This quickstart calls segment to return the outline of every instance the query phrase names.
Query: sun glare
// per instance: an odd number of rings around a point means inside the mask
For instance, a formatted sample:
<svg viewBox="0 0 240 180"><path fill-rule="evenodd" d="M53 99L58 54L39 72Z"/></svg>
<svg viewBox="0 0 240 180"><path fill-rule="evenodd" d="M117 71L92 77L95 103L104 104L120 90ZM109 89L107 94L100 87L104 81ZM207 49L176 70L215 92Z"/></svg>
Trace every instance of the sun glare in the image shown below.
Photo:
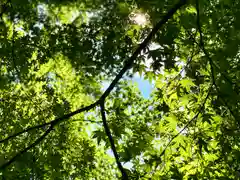
<svg viewBox="0 0 240 180"><path fill-rule="evenodd" d="M132 13L130 19L135 23L139 25L143 26L147 24L147 18L145 14L139 13Z"/></svg>

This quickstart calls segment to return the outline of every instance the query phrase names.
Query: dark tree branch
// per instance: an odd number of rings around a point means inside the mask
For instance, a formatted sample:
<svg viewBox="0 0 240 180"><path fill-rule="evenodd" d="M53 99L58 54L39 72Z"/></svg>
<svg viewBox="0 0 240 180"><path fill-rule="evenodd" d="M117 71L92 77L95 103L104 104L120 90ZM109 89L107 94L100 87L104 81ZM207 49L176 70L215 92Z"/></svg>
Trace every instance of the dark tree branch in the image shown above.
<svg viewBox="0 0 240 180"><path fill-rule="evenodd" d="M202 32L200 23L199 12L199 7L198 0L196 0L197 18L197 25L199 30L200 36L200 44L197 43L199 46L201 48L208 59L210 64L212 80L212 84L210 86L209 91L204 101L197 114L190 120L185 125L174 137L170 140L162 152L159 157L162 157L165 153L168 147L172 144L173 140L179 136L190 124L198 118L199 114L203 111L207 100L210 94L212 88L214 85L217 89L217 86L215 82L215 78L214 74L213 63L212 59L210 58L205 48L203 40ZM156 165L155 170L157 169L158 165Z"/></svg>
<svg viewBox="0 0 240 180"><path fill-rule="evenodd" d="M53 126L55 125L51 125L48 130L33 143L24 149L19 152L8 161L2 165L0 166L0 170L2 170L9 166L12 163L19 157L26 152L39 144L53 129Z"/></svg>
<svg viewBox="0 0 240 180"><path fill-rule="evenodd" d="M213 65L214 67L214 64L207 51L206 51L203 39L202 31L200 21L200 15L199 4L198 0L196 0L196 4L197 16L197 26L199 31L200 37L200 41L199 45L202 50L209 61L210 66L211 70L212 81L214 86L217 88L217 86L215 82L214 70Z"/></svg>
<svg viewBox="0 0 240 180"><path fill-rule="evenodd" d="M198 45L205 55L209 61L209 59L211 59L209 55L206 50L204 46L204 50L205 49L203 52L202 45L197 42L196 39L192 38L192 34L190 32L186 31L189 35L190 37L191 35L191 40L197 45ZM223 71L225 72L221 72L221 74L228 83L233 86L236 85L236 84L232 82L232 80L228 77L227 72ZM211 60L212 64L212 66L214 66L218 71L219 69L219 73L221 71L220 67L213 61ZM238 93L234 87L233 90L234 90L237 95ZM210 68L213 69L213 67ZM204 53L206 52L207 54Z"/></svg>
<svg viewBox="0 0 240 180"><path fill-rule="evenodd" d="M19 132L12 135L0 141L0 143L3 143L24 133L31 131L35 129L44 128L46 126L51 125L55 125L63 121L64 120L69 118L73 116L82 112L91 110L93 108L98 104L94 103L88 106L77 110L73 112L56 119L46 123L39 125L31 127Z"/></svg>
<svg viewBox="0 0 240 180"><path fill-rule="evenodd" d="M135 51L132 56L128 59L125 65L121 71L120 71L112 82L103 94L100 99L101 100L105 99L110 93L115 86L125 73L127 70L131 68L134 62L134 61L143 49L145 49L150 41L156 34L159 29L172 17L174 13L184 5L187 3L187 0L180 0L173 8L169 10L167 14L162 18L162 20L155 25L152 30L147 37L139 46Z"/></svg>
<svg viewBox="0 0 240 180"><path fill-rule="evenodd" d="M187 3L187 0L180 0L173 8L169 10L159 23L156 24L150 33L147 37L139 46L130 58L126 61L125 65L112 82L100 98L99 100L98 100L94 103L86 107L82 108L51 121L43 124L28 128L20 132L10 136L5 139L0 141L0 143L4 142L19 135L32 130L47 126L47 125L51 125L51 128L41 137L31 145L25 149L21 151L17 157L15 156L7 164L0 167L0 169L6 168L9 165L13 162L14 162L16 158L27 151L35 146L42 141L47 134L52 130L54 126L62 121L82 112L90 110L105 101L106 98L111 92L116 85L126 72L128 70L132 67L134 61L143 49L146 48L151 39L155 36L158 30L172 17L174 13L184 5ZM106 131L106 127L104 124L105 129ZM123 170L123 174L124 176L124 172Z"/></svg>
<svg viewBox="0 0 240 180"><path fill-rule="evenodd" d="M110 128L108 126L105 113L105 109L104 105L105 101L101 101L100 104L100 106L101 110L100 108L102 119L103 125L106 133L110 142L111 148L113 152L119 171L120 170L122 174L122 179L127 180L128 178L127 174L124 169L119 159L119 158L114 142L114 140L111 134Z"/></svg>
<svg viewBox="0 0 240 180"><path fill-rule="evenodd" d="M219 96L221 99L223 103L227 108L234 119L237 120L237 115L234 115L236 114L232 111L227 102L224 98L225 97L222 97L218 89ZM239 121L237 121L237 122L240 127Z"/></svg>
<svg viewBox="0 0 240 180"><path fill-rule="evenodd" d="M225 99L221 96L221 93L216 83L214 73L214 67L213 69L214 64L213 60L211 58L205 48L202 32L201 28L200 19L200 15L199 4L198 0L196 0L197 19L197 24L200 35L200 41L199 46L202 50L209 61L210 66L211 70L212 82L216 89L219 95L223 102L223 103L228 109L230 113L234 118L235 119L237 119L237 117L228 105L228 104ZM223 74L225 79L232 85L233 85L232 81L227 78L229 77L225 77L225 75ZM238 125L240 125L240 124L237 120ZM235 90L234 91L238 94Z"/></svg>

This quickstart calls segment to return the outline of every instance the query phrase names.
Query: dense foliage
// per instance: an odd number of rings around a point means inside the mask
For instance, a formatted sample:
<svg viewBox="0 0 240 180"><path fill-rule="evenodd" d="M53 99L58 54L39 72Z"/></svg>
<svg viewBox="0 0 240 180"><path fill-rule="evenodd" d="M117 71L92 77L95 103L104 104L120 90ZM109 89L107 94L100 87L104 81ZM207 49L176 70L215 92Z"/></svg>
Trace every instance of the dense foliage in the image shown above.
<svg viewBox="0 0 240 180"><path fill-rule="evenodd" d="M1 0L0 5L0 152L0 179L76 179L97 179L101 180L128 179L240 179L240 128L239 113L240 97L239 93L240 79L239 47L240 37L240 2L235 0L107 0L74 0ZM131 78L139 75L155 85L150 98L144 98L136 85L129 82ZM103 89L102 85L107 83L110 87Z"/></svg>

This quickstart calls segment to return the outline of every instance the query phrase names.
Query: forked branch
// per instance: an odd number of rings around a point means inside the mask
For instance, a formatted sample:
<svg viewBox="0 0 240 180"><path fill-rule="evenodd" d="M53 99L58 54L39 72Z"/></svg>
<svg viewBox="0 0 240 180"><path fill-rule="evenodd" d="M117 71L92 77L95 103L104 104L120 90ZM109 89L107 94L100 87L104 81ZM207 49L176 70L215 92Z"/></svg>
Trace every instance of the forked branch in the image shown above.
<svg viewBox="0 0 240 180"><path fill-rule="evenodd" d="M149 43L151 39L155 36L157 32L174 14L180 8L187 3L187 0L180 0L173 8L169 10L165 16L163 16L162 20L157 23L149 34L146 38L139 46L135 51L131 57L126 61L125 65L121 70L116 76L104 93L102 95L99 100L98 100L94 103L86 107L82 108L79 109L54 120L51 121L43 124L28 128L18 133L12 135L0 141L0 143L4 142L29 131L50 125L50 128L38 139L32 144L21 151L17 154L11 159L0 167L0 169L4 169L5 168L17 159L22 154L26 152L40 143L53 129L55 125L73 116L82 112L91 110L92 109L98 105L100 105L104 107L102 103L104 103L106 98L107 98L116 85L126 72L126 71L130 69L134 63L134 61L143 49L145 49ZM123 173L123 178L127 177L122 169L121 165L117 161L119 170ZM107 135L110 137L108 133L110 133L106 130L109 129L107 125L106 123L104 126ZM101 108L101 112L104 119L104 108ZM113 142L112 140L112 142L115 148L115 146ZM110 146L113 148L112 145ZM114 149L111 150L113 150L114 153Z"/></svg>

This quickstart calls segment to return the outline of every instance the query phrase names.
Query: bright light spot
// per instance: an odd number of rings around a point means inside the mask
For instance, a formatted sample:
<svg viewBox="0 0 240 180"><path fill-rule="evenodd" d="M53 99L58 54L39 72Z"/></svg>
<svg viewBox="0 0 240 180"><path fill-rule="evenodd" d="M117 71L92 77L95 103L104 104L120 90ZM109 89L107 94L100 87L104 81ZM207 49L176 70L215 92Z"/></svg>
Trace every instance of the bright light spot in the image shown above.
<svg viewBox="0 0 240 180"><path fill-rule="evenodd" d="M102 82L102 88L101 86L102 91L104 91L109 87L110 83L111 82L105 81Z"/></svg>
<svg viewBox="0 0 240 180"><path fill-rule="evenodd" d="M137 24L143 26L147 24L147 18L145 14L139 13L132 13L130 17L130 19L136 23Z"/></svg>
<svg viewBox="0 0 240 180"><path fill-rule="evenodd" d="M38 28L41 29L45 26L43 25L45 24L37 22L37 23L33 26Z"/></svg>
<svg viewBox="0 0 240 180"><path fill-rule="evenodd" d="M148 122L147 121L147 125L148 127L152 126L152 123Z"/></svg>
<svg viewBox="0 0 240 180"><path fill-rule="evenodd" d="M181 73L181 77L185 77L186 75L186 71L183 69Z"/></svg>
<svg viewBox="0 0 240 180"><path fill-rule="evenodd" d="M120 163L124 166L123 167L127 169L131 169L133 166L134 165L130 162L126 162L126 163L123 164L124 163ZM106 154L113 158L114 158L114 154L112 150L111 149L107 149L109 150L106 150Z"/></svg>
<svg viewBox="0 0 240 180"><path fill-rule="evenodd" d="M182 135L186 135L187 133L187 129L184 129L184 130L181 128L177 126L176 129L179 133L180 131Z"/></svg>
<svg viewBox="0 0 240 180"><path fill-rule="evenodd" d="M112 157L114 157L113 151L110 149L109 148L106 152L106 154L107 154Z"/></svg>
<svg viewBox="0 0 240 180"><path fill-rule="evenodd" d="M133 166L133 163L129 162L125 163L124 162L123 167L130 170Z"/></svg>
<svg viewBox="0 0 240 180"><path fill-rule="evenodd" d="M162 48L163 50L163 47L158 44L154 42L152 43L150 43L149 48L151 50L156 50Z"/></svg>
<svg viewBox="0 0 240 180"><path fill-rule="evenodd" d="M153 63L154 62L152 58L148 58L145 60L145 64L147 68L145 69L148 70L150 71L151 67L151 66Z"/></svg>
<svg viewBox="0 0 240 180"><path fill-rule="evenodd" d="M183 106L182 105L179 109L179 111L184 111L185 110Z"/></svg>
<svg viewBox="0 0 240 180"><path fill-rule="evenodd" d="M46 6L42 4L39 4L37 7L38 15L39 17L46 14L47 12Z"/></svg>

